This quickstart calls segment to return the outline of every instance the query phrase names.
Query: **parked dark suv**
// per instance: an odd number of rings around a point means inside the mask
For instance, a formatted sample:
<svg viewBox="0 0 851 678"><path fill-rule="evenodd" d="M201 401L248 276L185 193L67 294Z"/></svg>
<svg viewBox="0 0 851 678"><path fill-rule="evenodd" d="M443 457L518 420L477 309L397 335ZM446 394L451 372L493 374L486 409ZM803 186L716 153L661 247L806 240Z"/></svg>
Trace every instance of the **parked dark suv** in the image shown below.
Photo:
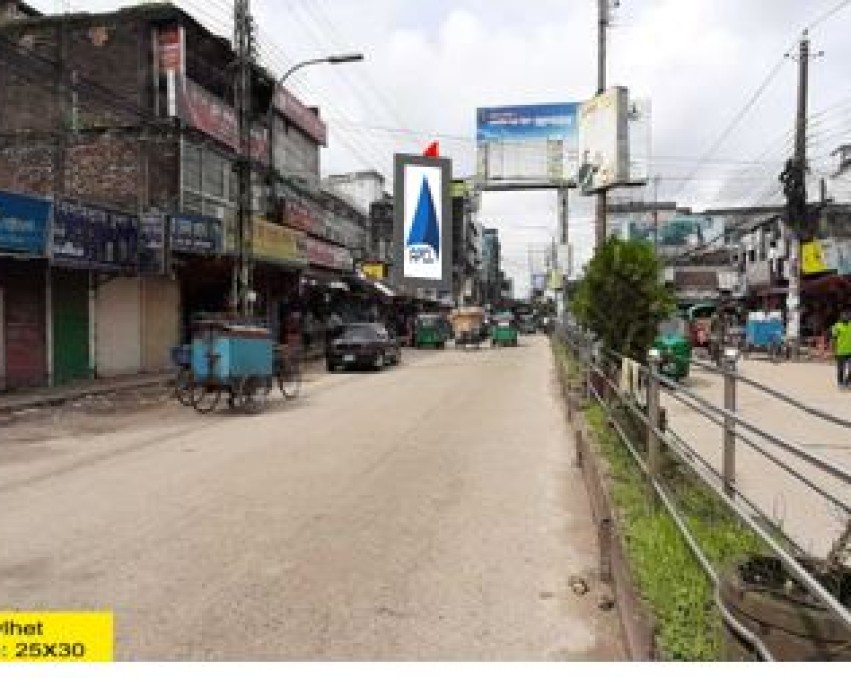
<svg viewBox="0 0 851 678"><path fill-rule="evenodd" d="M375 323L357 323L343 326L335 333L335 337L330 340L326 350L326 362L329 372L338 368L361 367L369 367L380 369L389 364L398 365L401 358L401 351L398 339L389 333L383 324Z"/></svg>

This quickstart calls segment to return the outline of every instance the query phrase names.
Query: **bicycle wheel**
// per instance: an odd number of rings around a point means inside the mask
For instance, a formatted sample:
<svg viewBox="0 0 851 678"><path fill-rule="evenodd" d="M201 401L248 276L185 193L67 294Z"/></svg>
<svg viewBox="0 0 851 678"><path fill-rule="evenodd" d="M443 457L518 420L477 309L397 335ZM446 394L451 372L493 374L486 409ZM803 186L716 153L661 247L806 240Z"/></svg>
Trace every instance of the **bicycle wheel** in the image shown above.
<svg viewBox="0 0 851 678"><path fill-rule="evenodd" d="M175 378L174 389L174 396L183 406L192 406L193 402L193 379L191 369L187 367L182 367L178 372Z"/></svg>
<svg viewBox="0 0 851 678"><path fill-rule="evenodd" d="M302 378L300 363L296 360L287 359L283 361L277 375L278 385L284 397L289 400L297 398L300 393Z"/></svg>
<svg viewBox="0 0 851 678"><path fill-rule="evenodd" d="M268 397L271 390L271 379L268 377L252 376L242 377L239 386L239 398L241 402L242 409L251 414L256 414L264 409L268 401Z"/></svg>
<svg viewBox="0 0 851 678"><path fill-rule="evenodd" d="M193 389L192 404L197 411L202 414L206 414L215 410L221 397L221 392L218 388L201 385L196 385Z"/></svg>

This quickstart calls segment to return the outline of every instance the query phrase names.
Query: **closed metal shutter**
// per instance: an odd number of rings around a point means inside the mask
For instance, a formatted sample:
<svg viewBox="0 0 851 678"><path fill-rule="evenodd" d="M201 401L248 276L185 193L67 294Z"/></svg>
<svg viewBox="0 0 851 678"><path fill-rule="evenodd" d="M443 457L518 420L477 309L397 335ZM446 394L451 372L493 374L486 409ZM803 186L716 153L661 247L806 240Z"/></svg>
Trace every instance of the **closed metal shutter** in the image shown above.
<svg viewBox="0 0 851 678"><path fill-rule="evenodd" d="M4 262L2 278L0 284L4 289L4 317L5 371L6 387L10 389L45 385L47 381L45 338L45 268L42 262Z"/></svg>
<svg viewBox="0 0 851 678"><path fill-rule="evenodd" d="M89 326L88 271L52 269L52 296L53 350L53 384L58 385L90 377L91 371L89 349Z"/></svg>
<svg viewBox="0 0 851 678"><path fill-rule="evenodd" d="M143 278L143 369L147 372L165 371L171 367L170 349L179 342L179 286L176 281L165 278Z"/></svg>
<svg viewBox="0 0 851 678"><path fill-rule="evenodd" d="M103 377L134 374L141 372L141 278L115 278L99 286L97 290L95 323L96 355L96 376Z"/></svg>

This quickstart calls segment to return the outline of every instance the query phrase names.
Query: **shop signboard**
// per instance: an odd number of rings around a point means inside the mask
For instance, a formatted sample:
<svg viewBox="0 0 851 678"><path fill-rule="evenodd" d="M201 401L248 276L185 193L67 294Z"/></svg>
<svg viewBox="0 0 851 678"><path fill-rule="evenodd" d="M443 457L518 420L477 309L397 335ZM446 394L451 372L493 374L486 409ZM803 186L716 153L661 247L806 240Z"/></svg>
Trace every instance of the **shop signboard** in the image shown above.
<svg viewBox="0 0 851 678"><path fill-rule="evenodd" d="M851 240L835 240L837 267L837 273L840 275L851 275Z"/></svg>
<svg viewBox="0 0 851 678"><path fill-rule="evenodd" d="M353 269L353 259L351 253L344 248L309 237L306 238L306 246L309 264L337 270L350 271Z"/></svg>
<svg viewBox="0 0 851 678"><path fill-rule="evenodd" d="M361 264L361 271L365 277L371 280L382 280L386 279L387 267L384 262L365 262Z"/></svg>
<svg viewBox="0 0 851 678"><path fill-rule="evenodd" d="M255 259L272 263L279 263L302 266L307 263L306 248L304 241L307 236L302 233L258 217L253 218L252 253Z"/></svg>
<svg viewBox="0 0 851 678"><path fill-rule="evenodd" d="M394 261L402 263L396 267L396 283L409 283L413 287L442 291L452 290L452 219L450 189L452 168L450 159L399 154L395 155L394 241Z"/></svg>
<svg viewBox="0 0 851 678"><path fill-rule="evenodd" d="M327 127L314 110L306 106L288 90L282 87L278 87L275 92L274 101L275 108L282 114L284 118L292 123L319 144L323 146L327 146Z"/></svg>
<svg viewBox="0 0 851 678"><path fill-rule="evenodd" d="M170 246L172 251L192 254L213 255L223 254L224 248L224 230L221 220L209 216L193 214L180 214L171 216L170 231Z"/></svg>
<svg viewBox="0 0 851 678"><path fill-rule="evenodd" d="M238 152L240 146L238 121L235 109L227 103L187 78L181 78L180 117L188 124L204 132L230 148ZM251 131L251 155L254 160L268 165L269 153L269 145L268 130L255 125Z"/></svg>
<svg viewBox="0 0 851 678"><path fill-rule="evenodd" d="M46 253L47 240L52 204L46 200L0 191L0 251L8 251L42 256Z"/></svg>
<svg viewBox="0 0 851 678"><path fill-rule="evenodd" d="M166 231L165 227L166 219L164 215L150 214L141 216L139 223L139 273L150 275L162 275L165 271L165 239Z"/></svg>
<svg viewBox="0 0 851 678"><path fill-rule="evenodd" d="M839 267L839 254L834 239L824 239L807 242L801 244L801 273L804 275L810 275L824 273L832 271L837 271Z"/></svg>
<svg viewBox="0 0 851 678"><path fill-rule="evenodd" d="M52 261L60 266L118 271L133 271L137 265L138 237L138 218L133 215L111 211L105 208L63 200L56 203L52 241Z"/></svg>

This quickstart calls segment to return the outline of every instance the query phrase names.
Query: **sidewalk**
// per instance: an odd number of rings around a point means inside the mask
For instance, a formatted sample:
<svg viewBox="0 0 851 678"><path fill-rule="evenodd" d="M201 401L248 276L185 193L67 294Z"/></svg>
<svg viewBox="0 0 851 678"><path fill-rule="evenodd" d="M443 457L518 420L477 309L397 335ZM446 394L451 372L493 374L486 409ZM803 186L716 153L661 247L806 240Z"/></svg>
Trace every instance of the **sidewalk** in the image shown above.
<svg viewBox="0 0 851 678"><path fill-rule="evenodd" d="M44 387L8 393L0 393L0 413L7 413L25 409L52 406L93 395L101 395L156 386L166 386L173 378L173 372L165 372L100 379L53 387Z"/></svg>
<svg viewBox="0 0 851 678"><path fill-rule="evenodd" d="M156 373L105 378L54 387L43 387L7 393L0 392L0 414L5 414L26 409L53 406L90 396L109 394L159 386L166 386L174 379L174 370ZM324 358L308 360L302 363L302 370L304 375L319 373L324 369Z"/></svg>

